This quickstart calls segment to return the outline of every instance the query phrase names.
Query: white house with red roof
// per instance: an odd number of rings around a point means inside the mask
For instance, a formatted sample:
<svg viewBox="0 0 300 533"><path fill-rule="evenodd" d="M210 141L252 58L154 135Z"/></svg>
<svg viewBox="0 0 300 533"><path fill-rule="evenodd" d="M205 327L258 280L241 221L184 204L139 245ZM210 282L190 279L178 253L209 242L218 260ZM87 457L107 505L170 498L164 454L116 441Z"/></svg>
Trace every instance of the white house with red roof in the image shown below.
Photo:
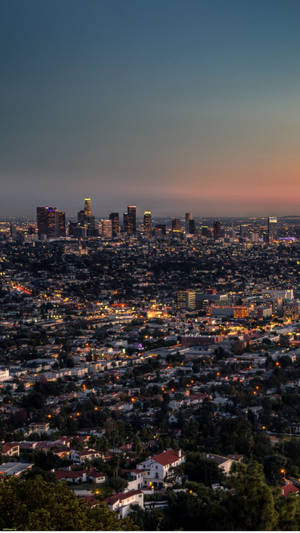
<svg viewBox="0 0 300 533"><path fill-rule="evenodd" d="M65 481L69 483L81 483L85 482L100 483L104 483L106 480L106 476L100 472L99 472L95 468L91 469L75 470L67 469L57 470L53 472L57 480Z"/></svg>
<svg viewBox="0 0 300 533"><path fill-rule="evenodd" d="M130 509L130 505L137 505L144 509L144 493L140 490L132 490L125 493L119 493L109 497L104 500L108 505L111 511L117 511L122 519L123 518L126 517Z"/></svg>
<svg viewBox="0 0 300 533"><path fill-rule="evenodd" d="M122 470L122 475L123 473L128 481L127 489L126 487L125 492L127 492L131 490L137 490L142 488L144 484L144 477L145 471L137 469L126 469Z"/></svg>
<svg viewBox="0 0 300 533"><path fill-rule="evenodd" d="M106 477L103 473L99 472L94 468L94 469L89 470L87 476L89 480L90 481L97 484L102 483L103 483L106 481Z"/></svg>
<svg viewBox="0 0 300 533"><path fill-rule="evenodd" d="M58 470L53 473L57 481L65 481L69 483L77 483L86 482L87 480L87 476L86 471L82 470L78 471L66 470Z"/></svg>
<svg viewBox="0 0 300 533"><path fill-rule="evenodd" d="M157 455L148 458L143 462L137 465L137 468L145 471L144 476L144 487L151 487L160 488L164 483L166 476L170 474L173 469L181 464L185 461L185 458L181 451L181 450L176 451L172 449L169 449Z"/></svg>

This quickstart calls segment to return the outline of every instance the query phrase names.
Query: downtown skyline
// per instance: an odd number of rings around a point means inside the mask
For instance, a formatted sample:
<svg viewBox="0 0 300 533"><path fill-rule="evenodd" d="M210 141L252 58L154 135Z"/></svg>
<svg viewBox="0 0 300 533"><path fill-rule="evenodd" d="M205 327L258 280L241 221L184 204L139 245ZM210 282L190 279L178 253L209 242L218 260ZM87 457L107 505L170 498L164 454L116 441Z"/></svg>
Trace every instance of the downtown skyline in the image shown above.
<svg viewBox="0 0 300 533"><path fill-rule="evenodd" d="M2 187L0 206L1 217L32 216L37 205L55 205L70 215L78 210L78 198L91 195L95 212L101 216L115 210L121 212L128 199L143 211L149 209L157 216L173 216L188 209L198 216L270 216L297 215L299 207L297 195L300 165L298 144L299 120L297 116L300 84L299 61L300 40L299 33L300 6L294 1L284 2L207 2L123 2L64 0L41 4L34 0L25 3L3 2L1 6L1 67L3 83L1 87L2 128L0 155L0 176Z"/></svg>

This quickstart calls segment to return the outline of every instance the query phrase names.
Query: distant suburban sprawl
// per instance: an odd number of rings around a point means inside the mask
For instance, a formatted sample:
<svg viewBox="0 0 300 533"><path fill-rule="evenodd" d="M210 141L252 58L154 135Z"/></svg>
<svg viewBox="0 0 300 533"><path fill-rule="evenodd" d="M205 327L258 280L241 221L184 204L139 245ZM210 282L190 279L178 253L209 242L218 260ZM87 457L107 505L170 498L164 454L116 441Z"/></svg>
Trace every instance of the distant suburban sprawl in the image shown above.
<svg viewBox="0 0 300 533"><path fill-rule="evenodd" d="M204 217L184 211L176 217L157 217L148 210L140 213L138 206L128 205L123 213L111 212L101 218L94 213L92 199L84 198L73 217L67 217L62 207L38 206L32 220L19 218L0 221L0 529L44 530L299 530L300 522L300 217L273 216L245 218Z"/></svg>

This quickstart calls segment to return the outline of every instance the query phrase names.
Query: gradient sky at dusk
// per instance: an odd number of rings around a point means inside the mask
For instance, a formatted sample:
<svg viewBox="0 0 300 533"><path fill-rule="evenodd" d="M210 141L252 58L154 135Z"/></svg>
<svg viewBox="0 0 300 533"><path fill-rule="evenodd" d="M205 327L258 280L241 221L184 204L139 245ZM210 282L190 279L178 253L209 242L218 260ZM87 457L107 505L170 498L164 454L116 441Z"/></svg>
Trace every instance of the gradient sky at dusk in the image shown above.
<svg viewBox="0 0 300 533"><path fill-rule="evenodd" d="M181 215L190 210L195 215L214 215L300 214L300 0L2 0L0 4L0 117L0 177L1 181L0 216L34 215L36 205L53 205L73 216L81 207L84 196L92 196L95 215L106 216L112 210L123 211L128 203L137 203L139 215L145 209L151 209L154 215Z"/></svg>

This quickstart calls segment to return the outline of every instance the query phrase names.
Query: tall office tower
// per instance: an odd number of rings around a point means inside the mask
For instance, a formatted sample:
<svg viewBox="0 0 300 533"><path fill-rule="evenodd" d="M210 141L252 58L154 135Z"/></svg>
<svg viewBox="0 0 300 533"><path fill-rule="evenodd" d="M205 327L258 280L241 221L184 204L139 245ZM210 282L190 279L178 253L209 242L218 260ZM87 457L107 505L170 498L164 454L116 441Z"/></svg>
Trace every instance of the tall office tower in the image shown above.
<svg viewBox="0 0 300 533"><path fill-rule="evenodd" d="M17 233L16 229L16 225L14 223L10 223L10 235L12 239L16 239Z"/></svg>
<svg viewBox="0 0 300 533"><path fill-rule="evenodd" d="M152 216L151 211L145 211L144 214L144 232L145 236L150 237L152 232Z"/></svg>
<svg viewBox="0 0 300 533"><path fill-rule="evenodd" d="M68 235L71 237L78 238L82 237L82 227L76 222L72 222L70 221L68 225Z"/></svg>
<svg viewBox="0 0 300 533"><path fill-rule="evenodd" d="M84 213L86 217L92 217L91 199L89 198L85 198L84 205Z"/></svg>
<svg viewBox="0 0 300 533"><path fill-rule="evenodd" d="M130 234L135 234L136 232L136 206L131 205L133 206L128 206L127 211L128 228L127 232L130 236Z"/></svg>
<svg viewBox="0 0 300 533"><path fill-rule="evenodd" d="M65 213L59 211L55 208L49 207L37 207L37 214L38 236L40 240L43 240L52 238L65 237L66 233L65 217Z"/></svg>
<svg viewBox="0 0 300 533"><path fill-rule="evenodd" d="M39 240L44 240L47 238L48 226L48 207L37 207L37 218L38 236Z"/></svg>
<svg viewBox="0 0 300 533"><path fill-rule="evenodd" d="M129 214L125 213L123 215L123 232L127 234L128 232L128 215Z"/></svg>
<svg viewBox="0 0 300 533"><path fill-rule="evenodd" d="M103 219L101 222L101 235L107 238L112 238L112 220L108 219Z"/></svg>
<svg viewBox="0 0 300 533"><path fill-rule="evenodd" d="M268 232L267 237L268 243L270 243L277 239L277 217L271 217L273 216L269 217L268 218Z"/></svg>
<svg viewBox="0 0 300 533"><path fill-rule="evenodd" d="M166 235L166 225L164 224L156 224L155 229L155 233L158 235Z"/></svg>
<svg viewBox="0 0 300 533"><path fill-rule="evenodd" d="M90 236L94 236L98 235L98 230L96 227L95 217L93 216L89 216L91 217L88 217L87 231L87 235Z"/></svg>
<svg viewBox="0 0 300 533"><path fill-rule="evenodd" d="M191 234L195 234L196 232L196 228L195 221L194 219L190 219L189 221L188 228L188 233Z"/></svg>
<svg viewBox="0 0 300 533"><path fill-rule="evenodd" d="M241 224L240 227L240 236L242 239L246 239L249 235L249 226L246 224Z"/></svg>
<svg viewBox="0 0 300 533"><path fill-rule="evenodd" d="M221 238L222 234L221 225L220 221L215 221L213 225L214 240L217 240Z"/></svg>
<svg viewBox="0 0 300 533"><path fill-rule="evenodd" d="M86 217L84 211L85 210L80 210L77 215L77 220L79 225L83 226L85 223Z"/></svg>
<svg viewBox="0 0 300 533"><path fill-rule="evenodd" d="M250 237L251 242L254 243L255 243L259 242L259 234L256 232L251 232Z"/></svg>
<svg viewBox="0 0 300 533"><path fill-rule="evenodd" d="M90 198L86 198L84 202L84 209L79 211L78 214L78 224L83 227L81 228L86 228L87 234L89 236L94 236L98 234L98 232L96 228L95 218L92 214L91 204L91 200Z"/></svg>
<svg viewBox="0 0 300 533"><path fill-rule="evenodd" d="M186 233L190 233L189 228L189 224L192 219L192 213L185 213L185 231Z"/></svg>
<svg viewBox="0 0 300 533"><path fill-rule="evenodd" d="M66 235L66 221L65 212L61 212L57 211L57 215L56 229L58 233L58 236L65 237Z"/></svg>
<svg viewBox="0 0 300 533"><path fill-rule="evenodd" d="M58 235L56 234L57 228L57 212L56 208L48 208L47 227L47 238L54 238Z"/></svg>
<svg viewBox="0 0 300 533"><path fill-rule="evenodd" d="M120 231L119 217L119 213L115 212L111 213L110 212L109 219L112 223L112 237L116 237L119 235Z"/></svg>
<svg viewBox="0 0 300 533"><path fill-rule="evenodd" d="M209 227L207 226L201 226L201 234L205 237L211 237L211 232Z"/></svg>
<svg viewBox="0 0 300 533"><path fill-rule="evenodd" d="M176 219L172 219L171 225L172 229L172 232L177 231L181 231L181 223L179 219L175 218Z"/></svg>

